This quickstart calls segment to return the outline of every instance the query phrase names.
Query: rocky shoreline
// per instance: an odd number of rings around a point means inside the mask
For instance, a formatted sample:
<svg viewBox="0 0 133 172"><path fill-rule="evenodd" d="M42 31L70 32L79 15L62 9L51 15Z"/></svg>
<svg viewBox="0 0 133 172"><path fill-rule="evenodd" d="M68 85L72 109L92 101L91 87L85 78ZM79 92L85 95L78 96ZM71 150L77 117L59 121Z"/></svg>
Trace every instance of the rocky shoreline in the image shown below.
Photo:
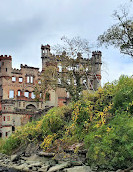
<svg viewBox="0 0 133 172"><path fill-rule="evenodd" d="M29 144L26 149L17 152L10 156L5 155L0 153L0 172L97 172L101 171L106 172L113 172L115 171L104 170L100 170L97 168L91 168L91 167L87 165L86 152L86 150L79 151L75 154L73 150L71 149L64 151L66 152L61 151L57 153L54 153L44 152L37 147L33 145ZM122 172L122 170L117 170L117 172ZM130 172L133 172L133 170L130 170Z"/></svg>

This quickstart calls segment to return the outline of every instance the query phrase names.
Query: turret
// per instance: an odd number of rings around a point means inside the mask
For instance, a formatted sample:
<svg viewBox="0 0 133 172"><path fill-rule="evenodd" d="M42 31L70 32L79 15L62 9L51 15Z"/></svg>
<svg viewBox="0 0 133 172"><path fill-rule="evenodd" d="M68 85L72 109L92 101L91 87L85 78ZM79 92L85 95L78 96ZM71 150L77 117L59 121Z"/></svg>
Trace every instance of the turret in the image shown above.
<svg viewBox="0 0 133 172"><path fill-rule="evenodd" d="M12 57L10 56L4 55L6 56L1 55L0 58L0 76L10 76L12 68Z"/></svg>
<svg viewBox="0 0 133 172"><path fill-rule="evenodd" d="M101 51L94 51L93 53L92 51L92 56L91 60L92 68L93 82L94 91L95 89L96 91L101 84L101 66L102 64L101 59L102 55Z"/></svg>
<svg viewBox="0 0 133 172"><path fill-rule="evenodd" d="M46 61L47 63L49 61L50 53L50 45L46 44L48 45L43 46L45 45L41 45L41 51L42 65L42 69L43 71L46 65Z"/></svg>

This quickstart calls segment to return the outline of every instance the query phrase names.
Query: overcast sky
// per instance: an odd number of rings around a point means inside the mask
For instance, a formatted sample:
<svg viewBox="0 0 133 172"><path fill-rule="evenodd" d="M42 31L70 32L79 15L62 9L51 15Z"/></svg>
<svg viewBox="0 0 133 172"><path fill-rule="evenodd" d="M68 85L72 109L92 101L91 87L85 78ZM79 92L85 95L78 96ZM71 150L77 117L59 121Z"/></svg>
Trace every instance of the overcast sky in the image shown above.
<svg viewBox="0 0 133 172"><path fill-rule="evenodd" d="M41 52L40 50L41 44L47 44L54 45L60 42L60 38L65 35L69 38L76 36L80 36L81 38L85 38L92 43L96 41L97 37L101 34L107 29L115 22L112 17L113 11L117 9L121 4L124 4L130 0L0 0L0 54L6 55L12 55L13 59L13 68L19 68L20 64L26 64L30 66L41 67ZM111 81L118 79L121 74L133 75L133 60L126 56L121 55L118 50L111 47L107 49L103 48L99 48L102 52L103 56L102 79L102 84L106 82Z"/></svg>

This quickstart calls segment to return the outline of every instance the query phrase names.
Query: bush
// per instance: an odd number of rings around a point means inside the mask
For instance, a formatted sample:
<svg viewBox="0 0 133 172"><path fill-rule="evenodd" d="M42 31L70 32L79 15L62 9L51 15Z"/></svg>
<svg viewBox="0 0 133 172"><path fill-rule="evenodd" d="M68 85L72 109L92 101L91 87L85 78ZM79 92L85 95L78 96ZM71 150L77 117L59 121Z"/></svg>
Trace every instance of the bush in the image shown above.
<svg viewBox="0 0 133 172"><path fill-rule="evenodd" d="M88 156L87 154L89 164L92 165L98 166L101 168L111 168L109 169L116 168L114 169L129 167L133 162L133 142L132 144L133 136L133 118L129 117L127 113L123 112L123 114L119 113L112 119L108 125L104 125L99 128L96 130L92 131L86 135L85 139L84 139L86 146L88 150Z"/></svg>

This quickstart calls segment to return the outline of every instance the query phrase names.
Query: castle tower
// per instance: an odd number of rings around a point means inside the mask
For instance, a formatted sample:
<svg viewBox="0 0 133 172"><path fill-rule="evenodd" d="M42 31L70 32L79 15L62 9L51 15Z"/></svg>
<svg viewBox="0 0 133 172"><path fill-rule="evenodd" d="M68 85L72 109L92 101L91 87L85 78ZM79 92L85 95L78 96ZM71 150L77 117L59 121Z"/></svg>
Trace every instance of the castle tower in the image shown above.
<svg viewBox="0 0 133 172"><path fill-rule="evenodd" d="M41 51L42 65L42 72L44 70L46 66L46 62L48 62L50 57L50 45L46 44L48 45L43 46L45 45L41 45Z"/></svg>
<svg viewBox="0 0 133 172"><path fill-rule="evenodd" d="M1 101L3 94L2 83L3 85L3 79L6 78L10 77L12 68L12 57L10 56L4 55L6 56L1 55L0 58L0 101Z"/></svg>
<svg viewBox="0 0 133 172"><path fill-rule="evenodd" d="M102 55L101 51L94 51L93 53L92 51L92 56L91 60L92 68L93 82L94 91L95 90L97 90L99 86L100 88L101 84L101 66L102 64L101 59Z"/></svg>
<svg viewBox="0 0 133 172"><path fill-rule="evenodd" d="M12 68L12 57L10 56L4 55L6 56L1 55L0 58L0 77L3 77L10 76L10 75Z"/></svg>

